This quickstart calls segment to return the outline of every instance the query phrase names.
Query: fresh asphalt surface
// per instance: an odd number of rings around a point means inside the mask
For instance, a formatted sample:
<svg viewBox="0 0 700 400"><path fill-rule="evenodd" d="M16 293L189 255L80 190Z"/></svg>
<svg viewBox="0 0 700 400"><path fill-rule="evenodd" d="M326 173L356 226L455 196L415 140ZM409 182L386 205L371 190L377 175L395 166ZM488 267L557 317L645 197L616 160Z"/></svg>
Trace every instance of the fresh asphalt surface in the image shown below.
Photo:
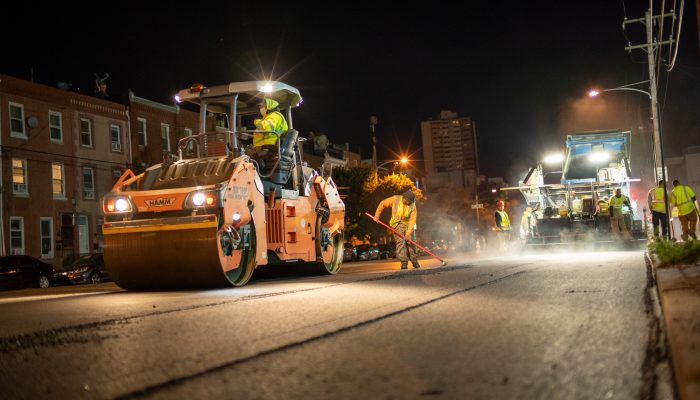
<svg viewBox="0 0 700 400"><path fill-rule="evenodd" d="M544 254L503 257L446 256L450 265L441 268L436 260L422 259L423 269L399 271L397 262L346 263L336 276L297 276L277 271L258 275L244 288L177 292L125 292L110 283L0 293L0 397L4 399L27 398L242 398L281 399L322 398L402 399L406 398L493 399L535 398L544 399L633 399L654 397L653 366L648 357L651 315L646 297L647 273L642 251Z"/></svg>

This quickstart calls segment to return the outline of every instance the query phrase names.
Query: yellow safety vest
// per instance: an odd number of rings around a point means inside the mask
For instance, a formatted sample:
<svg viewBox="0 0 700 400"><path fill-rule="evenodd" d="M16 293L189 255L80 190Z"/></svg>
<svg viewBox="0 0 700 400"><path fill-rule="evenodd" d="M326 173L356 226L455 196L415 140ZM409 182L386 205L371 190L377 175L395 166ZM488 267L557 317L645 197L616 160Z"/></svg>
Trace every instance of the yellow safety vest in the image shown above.
<svg viewBox="0 0 700 400"><path fill-rule="evenodd" d="M253 146L257 147L265 145L276 145L279 135L280 135L288 130L288 125L282 114L278 110L265 115L263 119L258 119L254 121L256 129L271 131L273 132L261 133L255 133L253 139Z"/></svg>
<svg viewBox="0 0 700 400"><path fill-rule="evenodd" d="M499 228L503 230L509 230L512 228L511 227L509 219L508 214L504 211L497 210L497 212L501 217L501 225Z"/></svg>
<svg viewBox="0 0 700 400"><path fill-rule="evenodd" d="M598 202L599 210L599 215L603 215L605 216L609 215L609 203L603 200L599 200Z"/></svg>
<svg viewBox="0 0 700 400"><path fill-rule="evenodd" d="M692 198L695 197L695 194L690 187L683 185L679 185L673 188L671 195L673 203L678 209L679 215L683 216L694 212L695 208Z"/></svg>
<svg viewBox="0 0 700 400"><path fill-rule="evenodd" d="M621 215L622 213L622 208L626 199L627 198L623 195L618 198L617 196L612 196L609 202L609 207L613 209L615 215Z"/></svg>
<svg viewBox="0 0 700 400"><path fill-rule="evenodd" d="M662 213L666 213L665 198L665 194L666 190L662 187L656 187L650 191L652 201L651 207L652 211L654 211Z"/></svg>
<svg viewBox="0 0 700 400"><path fill-rule="evenodd" d="M414 205L413 203L407 206L402 202L402 196L396 195L398 196L394 196L395 200L392 209L392 216L390 222L390 226L395 227L402 223L405 225L408 225L412 211L413 211Z"/></svg>

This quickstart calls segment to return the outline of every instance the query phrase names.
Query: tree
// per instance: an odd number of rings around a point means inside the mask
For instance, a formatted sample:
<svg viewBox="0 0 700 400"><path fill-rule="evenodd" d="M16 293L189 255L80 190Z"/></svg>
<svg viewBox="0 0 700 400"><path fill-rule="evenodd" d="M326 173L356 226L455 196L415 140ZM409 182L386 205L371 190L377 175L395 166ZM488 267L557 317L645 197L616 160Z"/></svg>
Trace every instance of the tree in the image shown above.
<svg viewBox="0 0 700 400"><path fill-rule="evenodd" d="M422 199L422 192L416 188L411 179L404 174L392 174L384 176L378 175L376 171L365 167L357 167L348 169L333 169L333 179L341 190L346 208L346 229L347 237L355 236L362 239L368 239L375 242L381 237L385 230L365 216L365 212L373 214L382 200L393 195L401 194L408 190L414 191L417 201Z"/></svg>

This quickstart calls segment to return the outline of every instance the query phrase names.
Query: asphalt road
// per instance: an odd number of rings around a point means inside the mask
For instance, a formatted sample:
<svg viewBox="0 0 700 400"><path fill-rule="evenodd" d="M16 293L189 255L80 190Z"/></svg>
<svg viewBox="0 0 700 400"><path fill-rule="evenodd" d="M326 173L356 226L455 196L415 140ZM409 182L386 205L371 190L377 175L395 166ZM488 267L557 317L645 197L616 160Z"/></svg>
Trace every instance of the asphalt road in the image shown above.
<svg viewBox="0 0 700 400"><path fill-rule="evenodd" d="M294 276L287 274L262 274L244 288L202 291L126 293L111 283L0 293L0 397L4 399L29 398L177 398L293 399L310 398L421 399L425 398L474 399L626 399L653 398L649 359L650 313L646 297L647 273L642 252L618 252L546 254L496 258L451 258L447 268L426 259L421 270L400 271L396 262L347 263L337 276Z"/></svg>

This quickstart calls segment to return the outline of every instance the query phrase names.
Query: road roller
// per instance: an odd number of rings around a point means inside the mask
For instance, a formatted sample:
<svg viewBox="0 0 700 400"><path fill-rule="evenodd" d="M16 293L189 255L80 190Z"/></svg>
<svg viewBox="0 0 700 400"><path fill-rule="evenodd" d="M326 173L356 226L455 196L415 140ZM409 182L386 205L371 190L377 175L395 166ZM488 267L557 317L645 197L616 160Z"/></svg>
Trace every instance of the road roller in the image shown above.
<svg viewBox="0 0 700 400"><path fill-rule="evenodd" d="M196 104L200 112L199 133L179 139L176 153L165 157L163 162L149 167L139 174L127 169L102 201L105 222L103 226L104 259L106 268L118 286L130 290L153 290L242 286L248 282L256 268L268 265L282 265L286 268L300 268L304 265L317 269L321 274L336 274L341 267L343 255L344 204L332 179L323 177L303 162L300 142L304 141L292 124L292 109L302 104L302 97L296 88L277 81L249 81L209 87L199 83L178 92L175 100ZM286 117L289 129L283 133L246 128L245 121L256 117L261 99L273 99L279 103L279 109ZM270 145L263 160L251 145L254 134L279 134L276 145ZM216 124L211 123L214 114Z"/></svg>

